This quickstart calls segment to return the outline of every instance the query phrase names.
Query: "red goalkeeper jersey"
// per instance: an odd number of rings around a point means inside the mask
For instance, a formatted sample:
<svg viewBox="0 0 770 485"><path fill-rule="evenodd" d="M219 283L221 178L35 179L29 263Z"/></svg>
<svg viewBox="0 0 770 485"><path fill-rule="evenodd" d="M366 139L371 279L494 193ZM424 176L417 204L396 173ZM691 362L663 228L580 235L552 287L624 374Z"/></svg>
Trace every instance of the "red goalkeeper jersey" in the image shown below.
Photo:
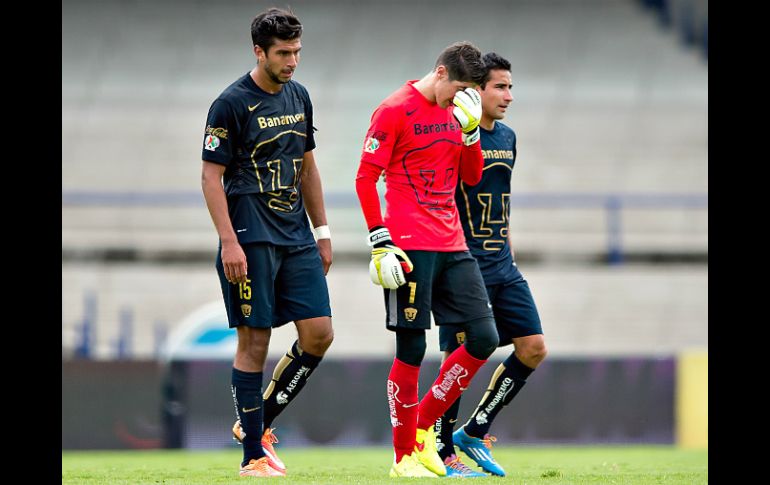
<svg viewBox="0 0 770 485"><path fill-rule="evenodd" d="M424 250L445 252L466 250L467 246L454 201L454 195L462 162L478 168L479 173L472 176L477 183L483 163L479 143L466 147L462 142L461 127L452 114L452 106L445 108L430 102L413 86L415 80L408 82L384 100L373 113L363 148L361 162L373 164L384 169L386 189L386 209L384 221L396 245L406 250Z"/></svg>

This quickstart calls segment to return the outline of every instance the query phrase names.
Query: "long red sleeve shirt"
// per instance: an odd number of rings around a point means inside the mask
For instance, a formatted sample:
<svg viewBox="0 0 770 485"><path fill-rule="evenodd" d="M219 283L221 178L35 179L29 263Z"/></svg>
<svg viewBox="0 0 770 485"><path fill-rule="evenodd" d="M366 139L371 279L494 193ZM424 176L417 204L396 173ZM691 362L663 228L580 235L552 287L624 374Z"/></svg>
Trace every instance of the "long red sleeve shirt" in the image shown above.
<svg viewBox="0 0 770 485"><path fill-rule="evenodd" d="M383 101L373 114L365 142L356 181L357 192L369 228L384 224L389 230L395 244L404 249L448 252L466 250L467 246L454 201L454 197L459 175L466 184L475 185L481 178L484 164L479 143L468 146L463 145L460 125L453 116L451 108L440 108L437 104L429 102L413 85L415 81L409 81ZM383 224L376 187L377 178L384 171L386 187L386 211Z"/></svg>

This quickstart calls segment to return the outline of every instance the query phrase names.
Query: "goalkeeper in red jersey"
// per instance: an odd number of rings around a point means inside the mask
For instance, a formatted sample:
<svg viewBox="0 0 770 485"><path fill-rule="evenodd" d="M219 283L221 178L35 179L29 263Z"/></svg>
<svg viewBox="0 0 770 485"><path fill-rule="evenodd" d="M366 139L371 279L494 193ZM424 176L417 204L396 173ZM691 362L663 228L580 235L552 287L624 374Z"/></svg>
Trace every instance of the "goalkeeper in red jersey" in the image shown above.
<svg viewBox="0 0 770 485"><path fill-rule="evenodd" d="M472 186L481 179L483 160L479 144L479 123L481 116L481 98L475 87L485 78L486 70L479 49L467 42L458 42L447 47L440 54L433 69L421 79L407 82L383 101L372 114L356 179L356 188L369 231L369 243L372 247L370 274L373 282L383 287L386 311L386 327L396 334L396 355L386 383L395 455L390 476L445 476L446 468L436 450L435 422L468 386L471 379L499 344L492 312L478 264L468 250L454 201L458 178ZM467 339L443 363L437 379L422 399L418 401L418 373L426 349L425 330L431 327L431 311L437 325L454 325L464 329ZM383 220L376 184L382 174L386 177L386 212Z"/></svg>

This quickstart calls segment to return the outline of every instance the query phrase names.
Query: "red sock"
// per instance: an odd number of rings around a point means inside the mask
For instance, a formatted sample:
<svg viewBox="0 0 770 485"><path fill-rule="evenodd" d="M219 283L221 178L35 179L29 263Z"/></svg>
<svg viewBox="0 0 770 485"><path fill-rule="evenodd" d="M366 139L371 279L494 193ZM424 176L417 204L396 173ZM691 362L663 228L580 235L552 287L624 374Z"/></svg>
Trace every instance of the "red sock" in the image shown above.
<svg viewBox="0 0 770 485"><path fill-rule="evenodd" d="M388 378L387 387L388 402L393 435L393 441L396 458L396 464L400 462L403 456L411 454L414 449L415 444L418 407L418 387L419 367L407 364L395 358Z"/></svg>
<svg viewBox="0 0 770 485"><path fill-rule="evenodd" d="M471 356L463 345L453 352L442 365L438 377L432 386L430 391L423 397L419 404L417 429L428 429L454 402L466 388L477 371L486 361L477 359Z"/></svg>

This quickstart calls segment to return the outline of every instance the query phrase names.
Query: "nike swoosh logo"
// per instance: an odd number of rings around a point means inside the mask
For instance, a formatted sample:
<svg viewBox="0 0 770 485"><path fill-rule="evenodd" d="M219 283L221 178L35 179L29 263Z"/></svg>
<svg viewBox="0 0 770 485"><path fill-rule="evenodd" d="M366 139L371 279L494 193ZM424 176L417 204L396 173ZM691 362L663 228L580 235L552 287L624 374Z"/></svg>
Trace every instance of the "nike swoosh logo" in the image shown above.
<svg viewBox="0 0 770 485"><path fill-rule="evenodd" d="M406 111L406 116L410 116L418 109L416 108L410 111Z"/></svg>
<svg viewBox="0 0 770 485"><path fill-rule="evenodd" d="M260 102L253 106L248 106L248 110L251 112L255 110L258 106L262 104L262 101L260 101Z"/></svg>
<svg viewBox="0 0 770 485"><path fill-rule="evenodd" d="M242 407L242 411L245 413L247 413L255 411L259 409L260 409L260 407L256 407L247 409L248 408Z"/></svg>
<svg viewBox="0 0 770 485"><path fill-rule="evenodd" d="M403 404L402 407L404 408L408 408L416 406L416 405L420 403L415 403L411 404Z"/></svg>

